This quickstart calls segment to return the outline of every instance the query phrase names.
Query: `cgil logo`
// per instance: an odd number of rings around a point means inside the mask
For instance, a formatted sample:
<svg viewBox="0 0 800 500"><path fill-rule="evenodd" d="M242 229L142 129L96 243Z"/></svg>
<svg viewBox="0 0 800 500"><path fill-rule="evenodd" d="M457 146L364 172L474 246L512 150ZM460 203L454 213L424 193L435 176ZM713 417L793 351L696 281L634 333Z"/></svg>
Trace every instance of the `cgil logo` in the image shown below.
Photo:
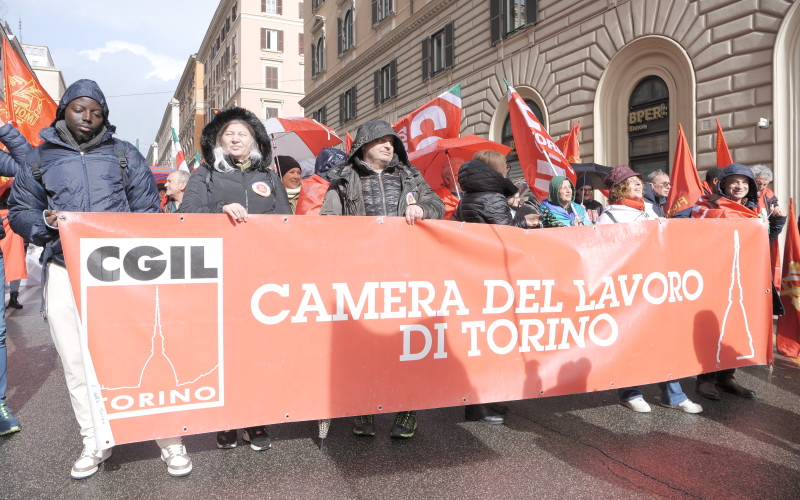
<svg viewBox="0 0 800 500"><path fill-rule="evenodd" d="M218 278L218 267L207 264L206 246L200 245L171 245L161 248L149 245L137 246L124 250L119 246L108 245L99 247L90 252L86 261L86 270L95 279L102 282L113 282L120 281L123 272L126 277L135 281L146 282L155 280L162 277L172 280L205 280Z"/></svg>

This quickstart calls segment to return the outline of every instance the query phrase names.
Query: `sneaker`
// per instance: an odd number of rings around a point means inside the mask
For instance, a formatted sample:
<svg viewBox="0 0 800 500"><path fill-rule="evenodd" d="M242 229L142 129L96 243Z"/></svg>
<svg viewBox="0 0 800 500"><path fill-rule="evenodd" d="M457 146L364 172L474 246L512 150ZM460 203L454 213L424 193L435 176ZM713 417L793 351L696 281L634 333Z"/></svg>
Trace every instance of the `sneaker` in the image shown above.
<svg viewBox="0 0 800 500"><path fill-rule="evenodd" d="M409 438L413 437L417 426L416 416L414 411L407 412L401 412L396 414L393 426L391 432L391 437L396 438Z"/></svg>
<svg viewBox="0 0 800 500"><path fill-rule="evenodd" d="M352 432L357 435L362 436L371 437L375 435L374 415L363 415L355 418L353 427Z"/></svg>
<svg viewBox="0 0 800 500"><path fill-rule="evenodd" d="M694 414L701 413L703 410L702 406L698 404L693 402L687 398L687 399L680 403L676 405L671 405L667 403L660 402L661 406L668 408L679 409L686 413Z"/></svg>
<svg viewBox="0 0 800 500"><path fill-rule="evenodd" d="M242 438L244 442L249 442L251 449L258 451L262 451L271 448L271 441L265 426L258 426L254 427L248 427L243 430Z"/></svg>
<svg viewBox="0 0 800 500"><path fill-rule="evenodd" d="M236 447L238 441L237 434L237 430L233 430L219 431L216 438L217 448L222 449L231 449Z"/></svg>
<svg viewBox="0 0 800 500"><path fill-rule="evenodd" d="M627 401L621 401L620 404L636 412L645 413L651 412L651 408L647 402L641 397L637 397Z"/></svg>
<svg viewBox="0 0 800 500"><path fill-rule="evenodd" d="M112 449L102 450L95 450L93 446L84 445L82 452L80 456L73 465L71 471L71 477L74 479L82 479L90 477L97 472L100 464L110 457L112 453Z"/></svg>
<svg viewBox="0 0 800 500"><path fill-rule="evenodd" d="M0 403L0 436L1 436L17 432L21 430L19 422L11 413L10 409L3 403Z"/></svg>
<svg viewBox="0 0 800 500"><path fill-rule="evenodd" d="M188 457L185 446L182 444L172 444L161 449L161 459L166 463L168 474L174 477L179 477L187 475L192 471L192 460Z"/></svg>

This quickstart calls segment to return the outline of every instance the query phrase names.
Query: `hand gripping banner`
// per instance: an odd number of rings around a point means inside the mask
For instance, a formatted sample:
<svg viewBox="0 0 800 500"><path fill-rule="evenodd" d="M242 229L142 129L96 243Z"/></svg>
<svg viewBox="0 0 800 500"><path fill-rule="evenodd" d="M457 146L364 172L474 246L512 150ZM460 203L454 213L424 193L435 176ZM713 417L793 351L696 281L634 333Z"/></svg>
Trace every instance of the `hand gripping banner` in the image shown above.
<svg viewBox="0 0 800 500"><path fill-rule="evenodd" d="M599 391L675 379L726 368L766 363L772 315L766 224L759 219L695 219L533 230L445 221L422 221L410 227L402 218L283 216L252 215L245 224L232 225L224 215L188 214L71 214L59 226L76 301L82 316L91 395L99 434L109 444L256 425Z"/></svg>

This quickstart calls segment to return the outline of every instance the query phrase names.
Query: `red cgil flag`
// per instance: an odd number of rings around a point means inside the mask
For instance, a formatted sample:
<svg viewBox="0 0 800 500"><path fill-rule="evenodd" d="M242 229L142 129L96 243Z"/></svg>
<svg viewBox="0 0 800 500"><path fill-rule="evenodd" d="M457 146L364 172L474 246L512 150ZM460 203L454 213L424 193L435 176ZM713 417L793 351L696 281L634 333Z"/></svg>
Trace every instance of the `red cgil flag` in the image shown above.
<svg viewBox="0 0 800 500"><path fill-rule="evenodd" d="M671 177L671 187L665 208L665 212L668 218L682 210L692 207L695 203L704 193L695 164L681 125L679 124L678 138Z"/></svg>
<svg viewBox="0 0 800 500"><path fill-rule="evenodd" d="M393 129L397 132L403 142L408 154L435 143L440 139L447 139L459 137L462 114L461 85L455 85L450 89L410 113L392 125Z"/></svg>
<svg viewBox="0 0 800 500"><path fill-rule="evenodd" d="M346 132L345 143L345 153L349 154L353 143L353 137L348 133L350 132Z"/></svg>
<svg viewBox="0 0 800 500"><path fill-rule="evenodd" d="M580 132L580 122L579 122L572 126L568 134L562 137L556 141L556 144L566 157L570 163L580 163L581 159L578 139L578 135Z"/></svg>
<svg viewBox="0 0 800 500"><path fill-rule="evenodd" d="M36 146L42 142L38 137L39 131L49 126L55 120L57 105L43 88L36 77L32 74L5 37L2 36L2 54L6 103L10 120L14 122L15 126L32 145Z"/></svg>
<svg viewBox="0 0 800 500"><path fill-rule="evenodd" d="M511 126L515 145L521 168L527 182L534 194L541 199L547 198L551 179L556 176L567 176L573 184L577 181L575 173L570 163L525 102L509 84L508 89L508 103Z"/></svg>
<svg viewBox="0 0 800 500"><path fill-rule="evenodd" d="M731 155L721 127L719 120L716 118L717 128L716 150L717 154L717 166L724 168L733 163Z"/></svg>
<svg viewBox="0 0 800 500"><path fill-rule="evenodd" d="M782 303L786 313L779 317L777 327L777 349L780 354L792 358L800 358L800 231L797 226L793 199L791 198L789 208L789 224L787 224L787 232L784 251L782 286L780 294Z"/></svg>

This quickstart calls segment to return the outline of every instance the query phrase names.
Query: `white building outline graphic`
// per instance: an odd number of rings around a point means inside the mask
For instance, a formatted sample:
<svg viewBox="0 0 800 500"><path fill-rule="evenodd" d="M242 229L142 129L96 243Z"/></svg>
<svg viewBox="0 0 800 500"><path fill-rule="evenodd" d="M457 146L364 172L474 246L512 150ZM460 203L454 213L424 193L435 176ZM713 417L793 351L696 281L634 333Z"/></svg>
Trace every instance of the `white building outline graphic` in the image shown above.
<svg viewBox="0 0 800 500"><path fill-rule="evenodd" d="M723 319L721 327L716 358L717 363L721 362L720 357L722 346L722 342L725 335L725 329L728 319L729 314L733 306L733 293L734 285L738 286L739 296L739 306L743 314L745 330L748 338L750 353L745 355L737 356L737 360L753 358L754 354L753 339L749 327L746 310L744 303L744 292L741 282L740 259L740 243L739 234L738 230L734 232L734 254L732 262L731 275L731 281L728 293L728 304Z"/></svg>

